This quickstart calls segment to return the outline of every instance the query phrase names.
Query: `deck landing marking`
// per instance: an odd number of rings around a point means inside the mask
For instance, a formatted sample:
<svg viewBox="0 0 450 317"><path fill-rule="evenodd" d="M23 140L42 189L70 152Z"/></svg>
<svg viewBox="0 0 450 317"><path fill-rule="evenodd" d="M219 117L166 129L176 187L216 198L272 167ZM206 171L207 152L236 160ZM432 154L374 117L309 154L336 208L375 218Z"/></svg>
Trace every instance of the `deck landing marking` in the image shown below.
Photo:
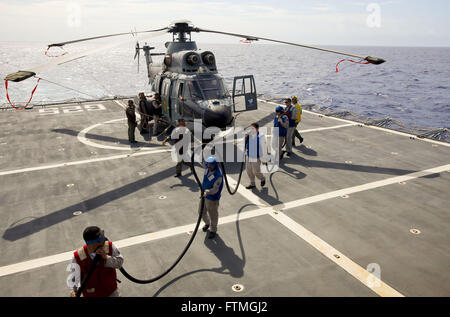
<svg viewBox="0 0 450 317"><path fill-rule="evenodd" d="M28 168L24 168L15 170L3 171L0 172L0 176L16 174L35 171L43 170L62 167L69 166L73 166L91 163L120 159L132 157L138 157L138 156L154 154L166 152L170 152L172 149L166 149L162 150L144 151L131 154L126 154L110 156L101 158L89 159L85 160L54 164Z"/></svg>
<svg viewBox="0 0 450 317"><path fill-rule="evenodd" d="M335 191L306 198L287 203L283 205L283 210L287 210L293 208L318 202L346 194L354 193L385 186L392 184L397 183L399 178L410 180L428 175L442 172L450 169L450 164L402 176L340 190ZM0 277L22 272L62 262L69 261L72 257L73 251L62 253L0 267ZM170 237L188 232L195 229L196 223L181 226L128 238L114 242L119 249L145 243L152 241ZM224 217L219 218L219 225L235 222L270 214L273 217L279 206L265 207ZM277 217L281 214L280 212L275 216Z"/></svg>
<svg viewBox="0 0 450 317"><path fill-rule="evenodd" d="M135 147L127 146L128 147L113 146L105 145L96 143L96 142L91 141L86 138L86 134L90 131L100 126L105 124L109 124L121 121L124 121L128 119L126 118L119 118L121 119L116 119L103 122L104 123L95 124L81 131L77 136L78 140L82 143L86 145L99 148L117 150L122 151L126 151L135 149ZM152 148L144 146L145 147L137 147L142 151L148 151L152 150ZM115 100L113 101L125 110L126 106L122 105L119 101ZM137 118L140 118L140 115L138 113L136 114ZM120 144L120 142L116 142L116 144Z"/></svg>
<svg viewBox="0 0 450 317"><path fill-rule="evenodd" d="M385 297L405 297L403 295L357 264L314 234L284 214L279 214L275 216L271 214L272 218L273 218L297 235L318 251L342 268L362 283L380 296ZM375 285L368 283L368 281L375 281Z"/></svg>
<svg viewBox="0 0 450 317"><path fill-rule="evenodd" d="M348 124L340 125L329 127L320 128L312 129L303 130L299 130L300 133L304 133L313 132L329 130L342 128L346 127L355 126L359 124L357 123L350 123Z"/></svg>
<svg viewBox="0 0 450 317"><path fill-rule="evenodd" d="M149 147L138 147L126 146L122 147L118 146L112 146L100 144L92 141L86 138L86 134L90 131L94 129L103 125L108 124L115 123L115 122L127 120L127 118L120 118L122 119L117 119L106 121L101 123L95 124L84 129L78 133L77 138L80 142L86 145L98 148L107 149L118 150L123 151L127 151L135 149L139 149L142 151L148 151L153 149ZM120 141L115 143L120 144Z"/></svg>

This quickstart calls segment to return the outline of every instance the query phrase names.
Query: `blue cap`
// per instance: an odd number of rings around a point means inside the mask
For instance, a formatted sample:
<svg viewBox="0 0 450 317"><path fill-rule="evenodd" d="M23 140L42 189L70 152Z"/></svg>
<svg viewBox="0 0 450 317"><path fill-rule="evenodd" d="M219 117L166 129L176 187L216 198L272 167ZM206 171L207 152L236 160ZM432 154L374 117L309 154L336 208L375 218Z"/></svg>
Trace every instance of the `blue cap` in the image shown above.
<svg viewBox="0 0 450 317"><path fill-rule="evenodd" d="M277 111L275 112L284 112L284 110L282 106L277 106L275 110Z"/></svg>
<svg viewBox="0 0 450 317"><path fill-rule="evenodd" d="M95 243L104 243L106 240L104 233L104 230L102 230L99 236L95 239L87 241L85 241L87 245Z"/></svg>
<svg viewBox="0 0 450 317"><path fill-rule="evenodd" d="M218 164L216 158L212 156L206 159L206 166L209 168L217 168Z"/></svg>

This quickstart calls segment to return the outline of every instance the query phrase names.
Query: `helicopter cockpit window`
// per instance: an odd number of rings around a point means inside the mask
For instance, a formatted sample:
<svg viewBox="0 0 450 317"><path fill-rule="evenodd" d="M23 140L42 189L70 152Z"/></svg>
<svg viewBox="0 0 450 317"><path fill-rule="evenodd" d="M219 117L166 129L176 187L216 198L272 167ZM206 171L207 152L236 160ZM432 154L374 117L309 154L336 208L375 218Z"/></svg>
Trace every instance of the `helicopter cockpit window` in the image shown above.
<svg viewBox="0 0 450 317"><path fill-rule="evenodd" d="M212 77L205 77L207 78L202 78L198 80L201 89L204 95L207 100L216 99L221 99L229 97L229 93L225 86L222 78Z"/></svg>
<svg viewBox="0 0 450 317"><path fill-rule="evenodd" d="M195 81L189 81L185 84L187 85L187 89L190 94L190 97L195 100L202 99L203 99L203 96L200 88L197 82Z"/></svg>

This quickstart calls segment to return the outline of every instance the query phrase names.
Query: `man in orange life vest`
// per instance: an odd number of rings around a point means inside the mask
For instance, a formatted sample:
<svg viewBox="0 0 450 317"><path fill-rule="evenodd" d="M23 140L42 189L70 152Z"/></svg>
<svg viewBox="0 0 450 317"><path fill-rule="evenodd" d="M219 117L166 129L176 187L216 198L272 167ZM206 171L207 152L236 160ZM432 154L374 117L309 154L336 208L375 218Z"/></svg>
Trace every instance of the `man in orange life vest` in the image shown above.
<svg viewBox="0 0 450 317"><path fill-rule="evenodd" d="M92 274L83 291L83 297L119 297L119 292L117 286L116 269L121 268L124 260L119 251L104 235L104 231L97 227L93 226L85 229L83 233L83 239L86 241L86 245L74 252L74 256L72 262L80 267L80 275L77 280L82 282L92 266L95 256L98 255L102 258L99 262L96 268ZM75 297L75 291L72 291L70 296Z"/></svg>

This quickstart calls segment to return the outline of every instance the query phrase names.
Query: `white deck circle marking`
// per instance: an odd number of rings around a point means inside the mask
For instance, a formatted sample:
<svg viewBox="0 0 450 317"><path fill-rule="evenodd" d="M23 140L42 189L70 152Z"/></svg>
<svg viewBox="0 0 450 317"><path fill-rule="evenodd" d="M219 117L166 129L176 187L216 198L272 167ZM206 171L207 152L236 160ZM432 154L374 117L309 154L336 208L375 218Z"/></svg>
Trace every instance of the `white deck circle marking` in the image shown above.
<svg viewBox="0 0 450 317"><path fill-rule="evenodd" d="M159 196L160 201L161 200L163 200L167 199L167 196Z"/></svg>
<svg viewBox="0 0 450 317"><path fill-rule="evenodd" d="M84 212L81 211L77 211L72 214L75 216L83 215L81 214Z"/></svg>
<svg viewBox="0 0 450 317"><path fill-rule="evenodd" d="M342 195L341 197L345 199L348 199L349 197L349 195Z"/></svg>
<svg viewBox="0 0 450 317"><path fill-rule="evenodd" d="M73 184L67 184L66 186L69 188L73 187L75 185Z"/></svg>
<svg viewBox="0 0 450 317"><path fill-rule="evenodd" d="M123 118L119 119L116 119L103 122L104 123L95 124L81 131L77 136L78 140L82 143L86 145L98 148L107 149L117 150L122 151L127 151L139 149L141 151L146 151L153 150L152 148L148 147L144 147L118 146L112 146L96 143L86 138L86 134L90 131L96 128L106 124L115 123L115 122L127 120L127 118ZM116 144L120 144L120 142L116 142Z"/></svg>
<svg viewBox="0 0 450 317"><path fill-rule="evenodd" d="M138 174L141 176L143 176L147 174L146 172L139 172Z"/></svg>

